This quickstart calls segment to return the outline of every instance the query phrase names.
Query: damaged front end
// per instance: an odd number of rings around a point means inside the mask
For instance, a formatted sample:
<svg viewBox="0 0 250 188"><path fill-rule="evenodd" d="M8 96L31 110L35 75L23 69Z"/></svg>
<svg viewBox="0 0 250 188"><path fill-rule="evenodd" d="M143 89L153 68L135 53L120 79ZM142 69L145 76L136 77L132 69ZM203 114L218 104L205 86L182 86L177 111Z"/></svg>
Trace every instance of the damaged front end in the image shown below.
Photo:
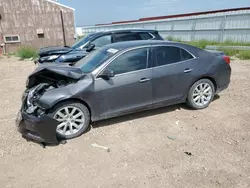
<svg viewBox="0 0 250 188"><path fill-rule="evenodd" d="M25 92L27 97L26 100L26 104L24 105L26 113L35 115L40 116L44 114L46 112L41 108L39 108L37 102L42 95L47 91L54 88L54 87L50 85L47 83L42 83L30 89Z"/></svg>
<svg viewBox="0 0 250 188"><path fill-rule="evenodd" d="M50 115L50 109L45 108L41 105L40 100L43 95L50 91L52 91L61 87L64 87L74 82L77 82L78 80L75 73L65 73L68 71L58 69L55 71L47 68L37 71L29 77L26 86L27 88L22 97L22 105L21 110L17 118L17 124L19 132L21 132L24 137L38 142L43 143L57 144L59 143L56 132L57 127L60 123ZM70 75L74 75L73 79Z"/></svg>

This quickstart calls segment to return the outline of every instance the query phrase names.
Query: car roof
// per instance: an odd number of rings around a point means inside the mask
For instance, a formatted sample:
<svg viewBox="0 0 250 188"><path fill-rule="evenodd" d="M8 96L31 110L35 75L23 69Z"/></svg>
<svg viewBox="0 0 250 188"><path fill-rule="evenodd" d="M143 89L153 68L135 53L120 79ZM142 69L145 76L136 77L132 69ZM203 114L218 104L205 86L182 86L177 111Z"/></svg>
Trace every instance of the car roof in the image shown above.
<svg viewBox="0 0 250 188"><path fill-rule="evenodd" d="M105 47L100 48L100 50L109 51L107 50L114 49L120 51L121 51L138 47L148 46L161 45L177 46L178 47L183 48L191 53L195 56L198 57L205 56L211 53L199 48L190 45L177 42L170 41L152 40L139 40L135 41L130 41L114 43L103 46Z"/></svg>
<svg viewBox="0 0 250 188"><path fill-rule="evenodd" d="M101 47L105 50L111 48L119 49L120 50L136 47L152 45L167 45L176 44L174 45L178 44L182 45L181 43L175 42L166 41L156 40L137 40L135 41L128 41L115 43L109 44L103 47Z"/></svg>
<svg viewBox="0 0 250 188"><path fill-rule="evenodd" d="M97 32L91 34L94 34L99 35L103 34L116 33L131 32L159 32L156 30L149 29L139 28L133 28L129 29L115 29L107 31Z"/></svg>

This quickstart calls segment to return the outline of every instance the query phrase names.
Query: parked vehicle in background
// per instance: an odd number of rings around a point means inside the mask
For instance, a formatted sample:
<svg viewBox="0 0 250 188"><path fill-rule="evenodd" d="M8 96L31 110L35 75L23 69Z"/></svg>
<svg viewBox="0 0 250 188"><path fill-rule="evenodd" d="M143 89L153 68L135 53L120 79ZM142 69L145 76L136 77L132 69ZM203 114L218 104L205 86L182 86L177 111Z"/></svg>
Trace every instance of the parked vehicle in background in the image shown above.
<svg viewBox="0 0 250 188"><path fill-rule="evenodd" d="M34 73L30 75L27 81L27 89L23 96L23 102L20 115L17 119L19 130L24 136L41 142L58 143L58 138L67 139L77 137L86 131L91 121L95 121L143 110L165 106L180 103L187 103L188 106L194 109L202 109L208 107L214 97L214 95L227 88L230 82L231 70L230 65L230 58L224 55L214 54L192 46L185 44L161 41L134 41L132 42L122 42L105 46L97 50L81 60L74 65L64 64L44 64L38 67Z"/></svg>
<svg viewBox="0 0 250 188"><path fill-rule="evenodd" d="M86 36L72 46L71 47L67 46L63 47L48 47L40 49L39 56L40 56L36 63L53 62L59 63L66 62L76 62L85 57L88 53L101 47L108 44L126 41L141 40L163 40L163 39L156 30L136 29L128 29L124 30L112 30L110 31L93 33Z"/></svg>

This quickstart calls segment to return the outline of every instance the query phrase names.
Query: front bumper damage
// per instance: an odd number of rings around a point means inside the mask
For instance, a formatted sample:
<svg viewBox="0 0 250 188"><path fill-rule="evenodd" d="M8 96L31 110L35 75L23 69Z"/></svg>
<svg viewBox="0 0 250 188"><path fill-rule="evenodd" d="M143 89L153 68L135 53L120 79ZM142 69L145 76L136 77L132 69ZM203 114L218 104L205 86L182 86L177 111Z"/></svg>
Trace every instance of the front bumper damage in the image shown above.
<svg viewBox="0 0 250 188"><path fill-rule="evenodd" d="M59 122L52 118L47 115L43 115L39 117L34 116L28 114L22 110L21 110L17 117L16 122L17 127L19 132L23 135L24 138L32 140L36 142L42 143L53 144L59 144L59 141L56 134L56 129L59 124Z"/></svg>
<svg viewBox="0 0 250 188"><path fill-rule="evenodd" d="M21 110L18 115L16 119L16 123L19 131L24 137L37 142L44 144L58 144L62 141L57 139L57 127L60 123L51 116L50 110L54 103L58 102L62 99L68 98L72 95L65 93L68 95L63 95L61 90L58 88L63 88L69 85L69 84L77 82L83 75L80 70L81 69L65 65L61 66L47 65L49 66L43 65L45 66L40 66L28 77L26 85L26 89L22 97L22 103ZM68 88L64 90L68 92Z"/></svg>
<svg viewBox="0 0 250 188"><path fill-rule="evenodd" d="M61 123L54 119L44 112L39 114L39 112L38 114L40 108L36 105L35 105L33 100L32 100L34 96L37 96L38 89L42 89L48 85L46 84L40 84L36 86L27 91L25 91L22 97L22 104L21 109L17 115L16 120L16 125L18 130L22 135L25 138L39 143L46 144L59 144L59 141L56 132L57 126Z"/></svg>

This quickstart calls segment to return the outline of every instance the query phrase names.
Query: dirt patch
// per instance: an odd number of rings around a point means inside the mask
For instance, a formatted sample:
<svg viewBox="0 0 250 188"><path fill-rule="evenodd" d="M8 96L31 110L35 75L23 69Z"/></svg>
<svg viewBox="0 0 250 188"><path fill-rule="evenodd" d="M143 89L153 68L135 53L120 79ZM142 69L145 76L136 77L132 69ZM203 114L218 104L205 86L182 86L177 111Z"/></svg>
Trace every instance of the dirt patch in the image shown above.
<svg viewBox="0 0 250 188"><path fill-rule="evenodd" d="M226 187L237 187L241 188L250 187L250 77L250 62L236 60L232 62L232 79L230 87L225 91L205 110L195 111L186 109L184 104L134 114L95 123L90 131L77 139L70 140L64 145L43 148L39 145L32 142L26 142L16 130L14 119L19 109L27 75L34 70L35 66L32 62L24 62L11 58L0 59L0 93L1 97L0 130L0 188L22 188L33 187L37 188L66 187L105 187L189 187ZM103 147L93 147L94 143L109 148L109 152Z"/></svg>

